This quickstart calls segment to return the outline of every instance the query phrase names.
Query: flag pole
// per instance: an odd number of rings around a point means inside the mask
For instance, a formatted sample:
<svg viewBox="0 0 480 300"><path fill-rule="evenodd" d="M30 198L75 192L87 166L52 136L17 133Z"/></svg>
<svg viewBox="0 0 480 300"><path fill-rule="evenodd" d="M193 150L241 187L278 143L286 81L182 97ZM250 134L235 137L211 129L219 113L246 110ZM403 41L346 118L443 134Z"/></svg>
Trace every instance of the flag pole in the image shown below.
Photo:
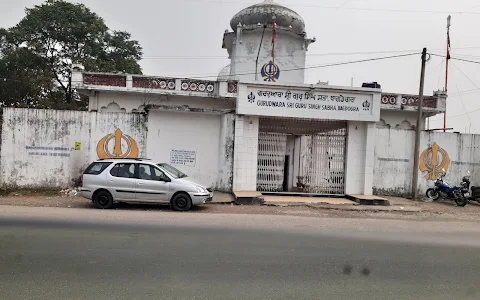
<svg viewBox="0 0 480 300"><path fill-rule="evenodd" d="M272 81L275 82L275 71L276 73L275 64L275 41L277 37L277 33L276 31L277 27L276 22L276 17L274 14L272 17L272 27L273 31L272 38L272 76Z"/></svg>
<svg viewBox="0 0 480 300"><path fill-rule="evenodd" d="M448 69L450 57L450 36L449 32L451 23L451 17L450 14L447 18L447 46L446 63L445 82L445 92L446 94L447 92L447 97L448 99L448 95L447 90L448 92ZM445 102L444 122L443 131L444 132L446 132L446 123L447 117L446 119L447 106Z"/></svg>

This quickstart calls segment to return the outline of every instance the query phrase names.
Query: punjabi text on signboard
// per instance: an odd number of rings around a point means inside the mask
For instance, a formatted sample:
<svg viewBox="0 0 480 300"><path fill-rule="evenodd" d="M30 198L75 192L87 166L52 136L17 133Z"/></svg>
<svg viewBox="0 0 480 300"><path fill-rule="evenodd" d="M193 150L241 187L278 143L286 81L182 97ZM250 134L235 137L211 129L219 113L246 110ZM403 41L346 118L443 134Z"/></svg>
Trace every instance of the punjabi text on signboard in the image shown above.
<svg viewBox="0 0 480 300"><path fill-rule="evenodd" d="M371 113L371 100L365 98L360 100L356 96L336 94L317 92L308 92L289 91L291 90L283 91L249 90L247 98L249 104L255 104L259 107L266 107L292 109L300 109L326 111L356 112Z"/></svg>

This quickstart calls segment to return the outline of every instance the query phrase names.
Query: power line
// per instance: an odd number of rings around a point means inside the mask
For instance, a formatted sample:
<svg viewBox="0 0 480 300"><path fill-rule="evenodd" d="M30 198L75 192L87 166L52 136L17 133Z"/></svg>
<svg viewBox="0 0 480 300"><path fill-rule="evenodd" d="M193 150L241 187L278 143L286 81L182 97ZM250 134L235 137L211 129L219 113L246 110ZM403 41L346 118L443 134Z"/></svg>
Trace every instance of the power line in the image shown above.
<svg viewBox="0 0 480 300"><path fill-rule="evenodd" d="M378 54L399 53L414 52L419 50L389 50L385 51L376 51L354 52L348 52L326 53L307 54L307 57L320 56L331 56L354 55L361 55ZM146 56L141 59L229 59L228 57L222 56ZM292 55L276 55L276 57L289 57ZM251 56L235 56L235 58L247 58Z"/></svg>
<svg viewBox="0 0 480 300"><path fill-rule="evenodd" d="M354 52L348 52L326 53L319 53L313 54L307 53L306 55L307 57L320 56L332 56L353 55L384 54L393 53L397 53L414 52L419 50L389 50L385 51L376 51ZM229 59L228 57L224 56L146 56L141 59ZM251 57L246 55L244 56L235 56L235 58L246 58ZM276 55L276 57L289 57L292 55Z"/></svg>
<svg viewBox="0 0 480 300"><path fill-rule="evenodd" d="M419 50L411 49L413 50L395 50L373 51L346 52L317 53L307 53L306 56L310 57L337 56L358 55L381 54L396 53L404 53L415 52ZM199 59L197 60L204 59L230 59L225 56L174 56L176 55L168 56L169 55L161 56L163 55L157 56L153 55L151 56L144 56L141 60L153 60L160 59L158 60L167 59ZM454 48L457 49L480 49L480 46L476 46L472 47ZM432 49L428 51L433 52L437 50L439 51L445 49ZM246 58L250 56L236 56L236 58ZM288 57L291 55L278 55L278 57ZM459 54L458 56L467 56L465 55Z"/></svg>
<svg viewBox="0 0 480 300"><path fill-rule="evenodd" d="M465 113L467 116L470 123L470 126L472 126L472 122L468 111L467 110L463 100L463 97L459 94L460 101L465 111ZM455 82L456 88L457 88L457 92L460 92L458 86L457 82ZM475 128L473 128L474 132L475 133L476 133Z"/></svg>
<svg viewBox="0 0 480 300"><path fill-rule="evenodd" d="M453 63L452 61L452 65L466 77L478 90L479 88L479 86L464 72L454 64Z"/></svg>
<svg viewBox="0 0 480 300"><path fill-rule="evenodd" d="M464 116L468 114L469 114L480 111L480 109L475 109L477 110L473 110L467 113L457 114L459 115L448 116L447 119L448 119ZM440 120L430 120L433 121L442 121L443 123L443 118Z"/></svg>
<svg viewBox="0 0 480 300"><path fill-rule="evenodd" d="M472 124L469 114L480 111L480 109L473 110L468 112L464 104L463 99L461 95L464 94L477 91L480 91L480 87L472 80L468 77L468 75L463 72L460 68L453 63L452 64L453 66L465 76L468 80L472 82L472 84L476 86L478 88L474 89L460 92L458 86L456 83L457 93L451 94L448 95L451 96L457 95L459 96L463 106L466 113L451 116L447 117L447 119L459 117L467 115L470 121Z"/></svg>
<svg viewBox="0 0 480 300"><path fill-rule="evenodd" d="M427 10L419 10L397 9L376 8L358 7L337 6L317 5L301 5L294 3L289 3L287 4L283 4L281 5L292 7L318 8L326 9L341 10L363 11L380 12L405 13L418 13L437 14L441 14L445 15L449 14L472 15L480 15L480 12L470 11L449 11ZM183 0L190 2L205 2L221 4L232 4L253 5L259 3L247 2L230 1L208 0Z"/></svg>
<svg viewBox="0 0 480 300"><path fill-rule="evenodd" d="M372 58L353 61L351 61L335 63L320 65L303 67L299 68L295 68L282 70L282 72L295 71L302 70L315 69L329 67L345 65L352 64L367 62L382 60L396 58L405 57L419 54L417 53L410 53L406 54L396 55L391 56ZM230 77L248 75L255 75L255 72L249 72L247 73L240 73L229 75ZM208 76L202 76L198 77L196 76L193 78L206 78L217 77L218 75L217 73L216 75Z"/></svg>
<svg viewBox="0 0 480 300"><path fill-rule="evenodd" d="M440 81L440 80L442 73L440 72L442 69L442 67L443 63L447 60L443 59L441 62L440 67L440 69L438 73L439 73L437 81L437 89L439 89Z"/></svg>
<svg viewBox="0 0 480 300"><path fill-rule="evenodd" d="M410 56L414 55L418 55L418 53L409 53L405 54L389 56L373 58L359 60L353 61L342 62L327 64L314 66L310 66L299 68L295 68L283 70L283 72L302 70L322 68L337 66L353 64L360 63L376 61L390 59ZM190 78L203 79L215 77L218 77L218 74L214 74L216 75L202 76L188 75L178 76L176 77L189 78L191 76ZM32 83L30 82L22 81L9 78L0 77L0 83L3 81L11 81L25 83ZM247 73L242 73L227 75L231 77L245 75L254 75L254 72L249 72ZM176 76L161 76L164 77L174 77ZM74 83L79 81L71 81Z"/></svg>
<svg viewBox="0 0 480 300"><path fill-rule="evenodd" d="M471 93L480 92L480 88L475 88L477 89L473 89L462 91L459 93L454 93L448 95L451 96L462 94L463 95Z"/></svg>
<svg viewBox="0 0 480 300"><path fill-rule="evenodd" d="M480 64L480 61L476 61L464 59L453 57L452 57L449 59L456 60L466 62L468 62L476 64ZM447 56L438 54L432 53L431 54L431 55L440 57L444 57L444 58Z"/></svg>

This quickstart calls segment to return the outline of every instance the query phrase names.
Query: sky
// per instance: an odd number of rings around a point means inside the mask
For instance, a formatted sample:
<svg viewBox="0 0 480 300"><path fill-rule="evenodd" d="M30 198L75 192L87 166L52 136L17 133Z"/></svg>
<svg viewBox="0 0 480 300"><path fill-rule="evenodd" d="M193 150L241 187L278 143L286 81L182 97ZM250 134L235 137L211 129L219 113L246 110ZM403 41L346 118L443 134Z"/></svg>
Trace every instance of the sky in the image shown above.
<svg viewBox="0 0 480 300"><path fill-rule="evenodd" d="M280 4L293 9L302 16L306 24L306 31L309 37L316 37L317 41L309 47L306 66L313 66L409 53L418 52L418 56L412 56L372 62L306 70L306 83L328 82L333 85L350 85L352 77L355 86L359 86L364 82L378 81L385 92L418 94L421 62L420 53L425 46L431 55L426 67L425 95L432 94L434 90L442 90L445 86L445 64L444 57L446 50L446 21L448 14L452 16L450 33L452 57L480 62L480 36L477 30L480 26L480 2L472 0L275 0ZM234 14L246 7L264 0L138 0L133 1L117 0L78 0L73 2L83 3L103 18L111 29L128 31L144 48L144 57L141 63L144 74L159 76L190 77L216 76L222 68L229 64L227 51L221 47L223 35L226 29L230 29L229 23ZM447 127L452 127L457 131L469 133L480 133L480 64L451 59L449 69L447 112ZM0 27L12 27L24 16L24 9L43 2L39 0L0 0ZM441 128L443 124L443 114L430 119L430 128Z"/></svg>

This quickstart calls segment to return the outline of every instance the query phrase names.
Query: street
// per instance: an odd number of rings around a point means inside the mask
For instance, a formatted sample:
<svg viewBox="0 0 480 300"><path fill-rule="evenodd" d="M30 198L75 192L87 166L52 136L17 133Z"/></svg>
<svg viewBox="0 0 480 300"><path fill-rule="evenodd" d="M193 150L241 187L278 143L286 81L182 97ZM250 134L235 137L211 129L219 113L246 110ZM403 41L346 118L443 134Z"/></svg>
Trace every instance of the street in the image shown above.
<svg viewBox="0 0 480 300"><path fill-rule="evenodd" d="M480 230L475 222L423 222L391 220L325 218L311 218L295 216L181 213L159 211L139 211L20 207L0 206L0 299L7 299L283 299L478 299L480 295L477 276L480 270Z"/></svg>

